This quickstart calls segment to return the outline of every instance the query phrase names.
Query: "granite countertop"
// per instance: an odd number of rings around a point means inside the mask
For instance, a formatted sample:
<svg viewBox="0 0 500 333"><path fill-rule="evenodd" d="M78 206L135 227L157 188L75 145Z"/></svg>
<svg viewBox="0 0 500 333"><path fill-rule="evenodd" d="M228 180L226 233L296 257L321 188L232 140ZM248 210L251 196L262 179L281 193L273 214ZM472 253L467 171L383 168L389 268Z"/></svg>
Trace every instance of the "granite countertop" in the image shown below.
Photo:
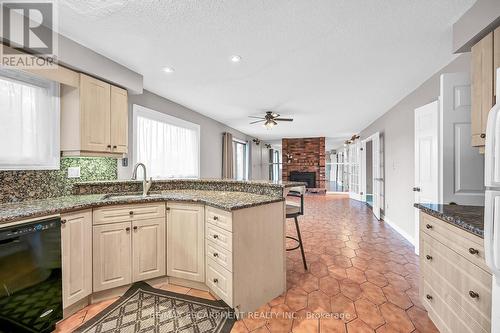
<svg viewBox="0 0 500 333"><path fill-rule="evenodd" d="M152 193L147 198L135 193L75 195L12 203L0 204L0 224L3 224L23 219L58 214L83 209L92 208L109 205L168 201L200 203L227 211L231 211L260 205L283 201L284 198L256 194L243 192L231 192L196 190L172 190Z"/></svg>
<svg viewBox="0 0 500 333"><path fill-rule="evenodd" d="M484 236L484 207L480 206L450 205L446 204L415 204L414 206L426 213L458 227L468 232L483 238Z"/></svg>
<svg viewBox="0 0 500 333"><path fill-rule="evenodd" d="M175 178L170 179L155 179L153 183L201 183L224 184L231 184L254 185L276 188L287 188L300 186L304 186L307 184L304 182L290 181L280 181L258 180L250 180L246 181L229 179L207 178L197 179ZM110 180L96 181L78 182L77 184L82 186L85 185L113 185L122 183L142 183L142 180L119 179L121 180Z"/></svg>

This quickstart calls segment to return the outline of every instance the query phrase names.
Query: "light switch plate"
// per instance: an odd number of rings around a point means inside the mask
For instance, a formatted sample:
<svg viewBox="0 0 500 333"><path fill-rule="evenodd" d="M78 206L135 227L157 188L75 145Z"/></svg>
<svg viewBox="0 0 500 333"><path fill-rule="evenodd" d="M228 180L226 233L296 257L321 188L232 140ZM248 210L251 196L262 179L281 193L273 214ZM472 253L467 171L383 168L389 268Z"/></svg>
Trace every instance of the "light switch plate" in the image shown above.
<svg viewBox="0 0 500 333"><path fill-rule="evenodd" d="M77 167L69 167L68 170L68 178L79 178L81 174L81 170L79 166Z"/></svg>

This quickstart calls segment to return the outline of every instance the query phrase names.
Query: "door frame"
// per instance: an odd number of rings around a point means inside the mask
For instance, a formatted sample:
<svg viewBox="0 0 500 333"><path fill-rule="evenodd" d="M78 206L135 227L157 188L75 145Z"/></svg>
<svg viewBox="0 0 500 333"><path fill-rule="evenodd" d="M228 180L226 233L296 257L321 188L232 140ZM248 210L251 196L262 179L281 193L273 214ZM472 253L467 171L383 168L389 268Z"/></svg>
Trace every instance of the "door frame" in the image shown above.
<svg viewBox="0 0 500 333"><path fill-rule="evenodd" d="M366 202L366 191L367 187L366 170L366 146L367 142L372 142L372 167L375 172L376 161L378 161L377 173L373 172L372 175L372 188L375 189L375 178L381 179L380 156L375 156L376 149L375 149L375 143L378 139L378 150L380 153L380 132L375 132L375 133L366 138L361 141L361 149L362 147L361 156L361 165L360 169L361 175L361 201ZM379 212L378 215L380 220L382 207L380 205L380 198L378 200L379 204L378 205ZM381 187L381 185L378 191L380 197ZM372 212L376 208L372 205ZM377 215L374 211L374 215L377 216Z"/></svg>

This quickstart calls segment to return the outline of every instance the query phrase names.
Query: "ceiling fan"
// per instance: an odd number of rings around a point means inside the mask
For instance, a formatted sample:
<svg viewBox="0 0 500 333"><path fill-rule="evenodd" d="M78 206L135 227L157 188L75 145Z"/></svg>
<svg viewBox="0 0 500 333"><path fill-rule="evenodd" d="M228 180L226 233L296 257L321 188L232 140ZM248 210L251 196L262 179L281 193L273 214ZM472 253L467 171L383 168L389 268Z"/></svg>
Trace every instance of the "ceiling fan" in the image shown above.
<svg viewBox="0 0 500 333"><path fill-rule="evenodd" d="M249 118L253 118L260 119L250 123L250 124L254 124L262 122L264 122L264 124L263 124L267 129L271 129L273 127L278 124L278 121L286 121L290 122L294 120L291 118L279 118L280 116L281 115L270 111L267 111L264 117L249 116Z"/></svg>

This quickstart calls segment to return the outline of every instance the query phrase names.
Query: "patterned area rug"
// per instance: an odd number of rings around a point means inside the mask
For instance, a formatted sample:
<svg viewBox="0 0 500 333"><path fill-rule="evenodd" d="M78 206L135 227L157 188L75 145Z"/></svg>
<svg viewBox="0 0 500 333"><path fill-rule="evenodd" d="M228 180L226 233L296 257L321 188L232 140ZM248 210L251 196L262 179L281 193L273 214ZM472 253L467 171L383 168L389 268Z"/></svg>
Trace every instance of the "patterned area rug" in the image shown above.
<svg viewBox="0 0 500 333"><path fill-rule="evenodd" d="M120 333L159 332L157 333L186 332L229 333L236 320L234 311L222 301L213 301L156 289L143 282L134 284L124 295L96 316L78 328L74 333L104 333L109 332Z"/></svg>

